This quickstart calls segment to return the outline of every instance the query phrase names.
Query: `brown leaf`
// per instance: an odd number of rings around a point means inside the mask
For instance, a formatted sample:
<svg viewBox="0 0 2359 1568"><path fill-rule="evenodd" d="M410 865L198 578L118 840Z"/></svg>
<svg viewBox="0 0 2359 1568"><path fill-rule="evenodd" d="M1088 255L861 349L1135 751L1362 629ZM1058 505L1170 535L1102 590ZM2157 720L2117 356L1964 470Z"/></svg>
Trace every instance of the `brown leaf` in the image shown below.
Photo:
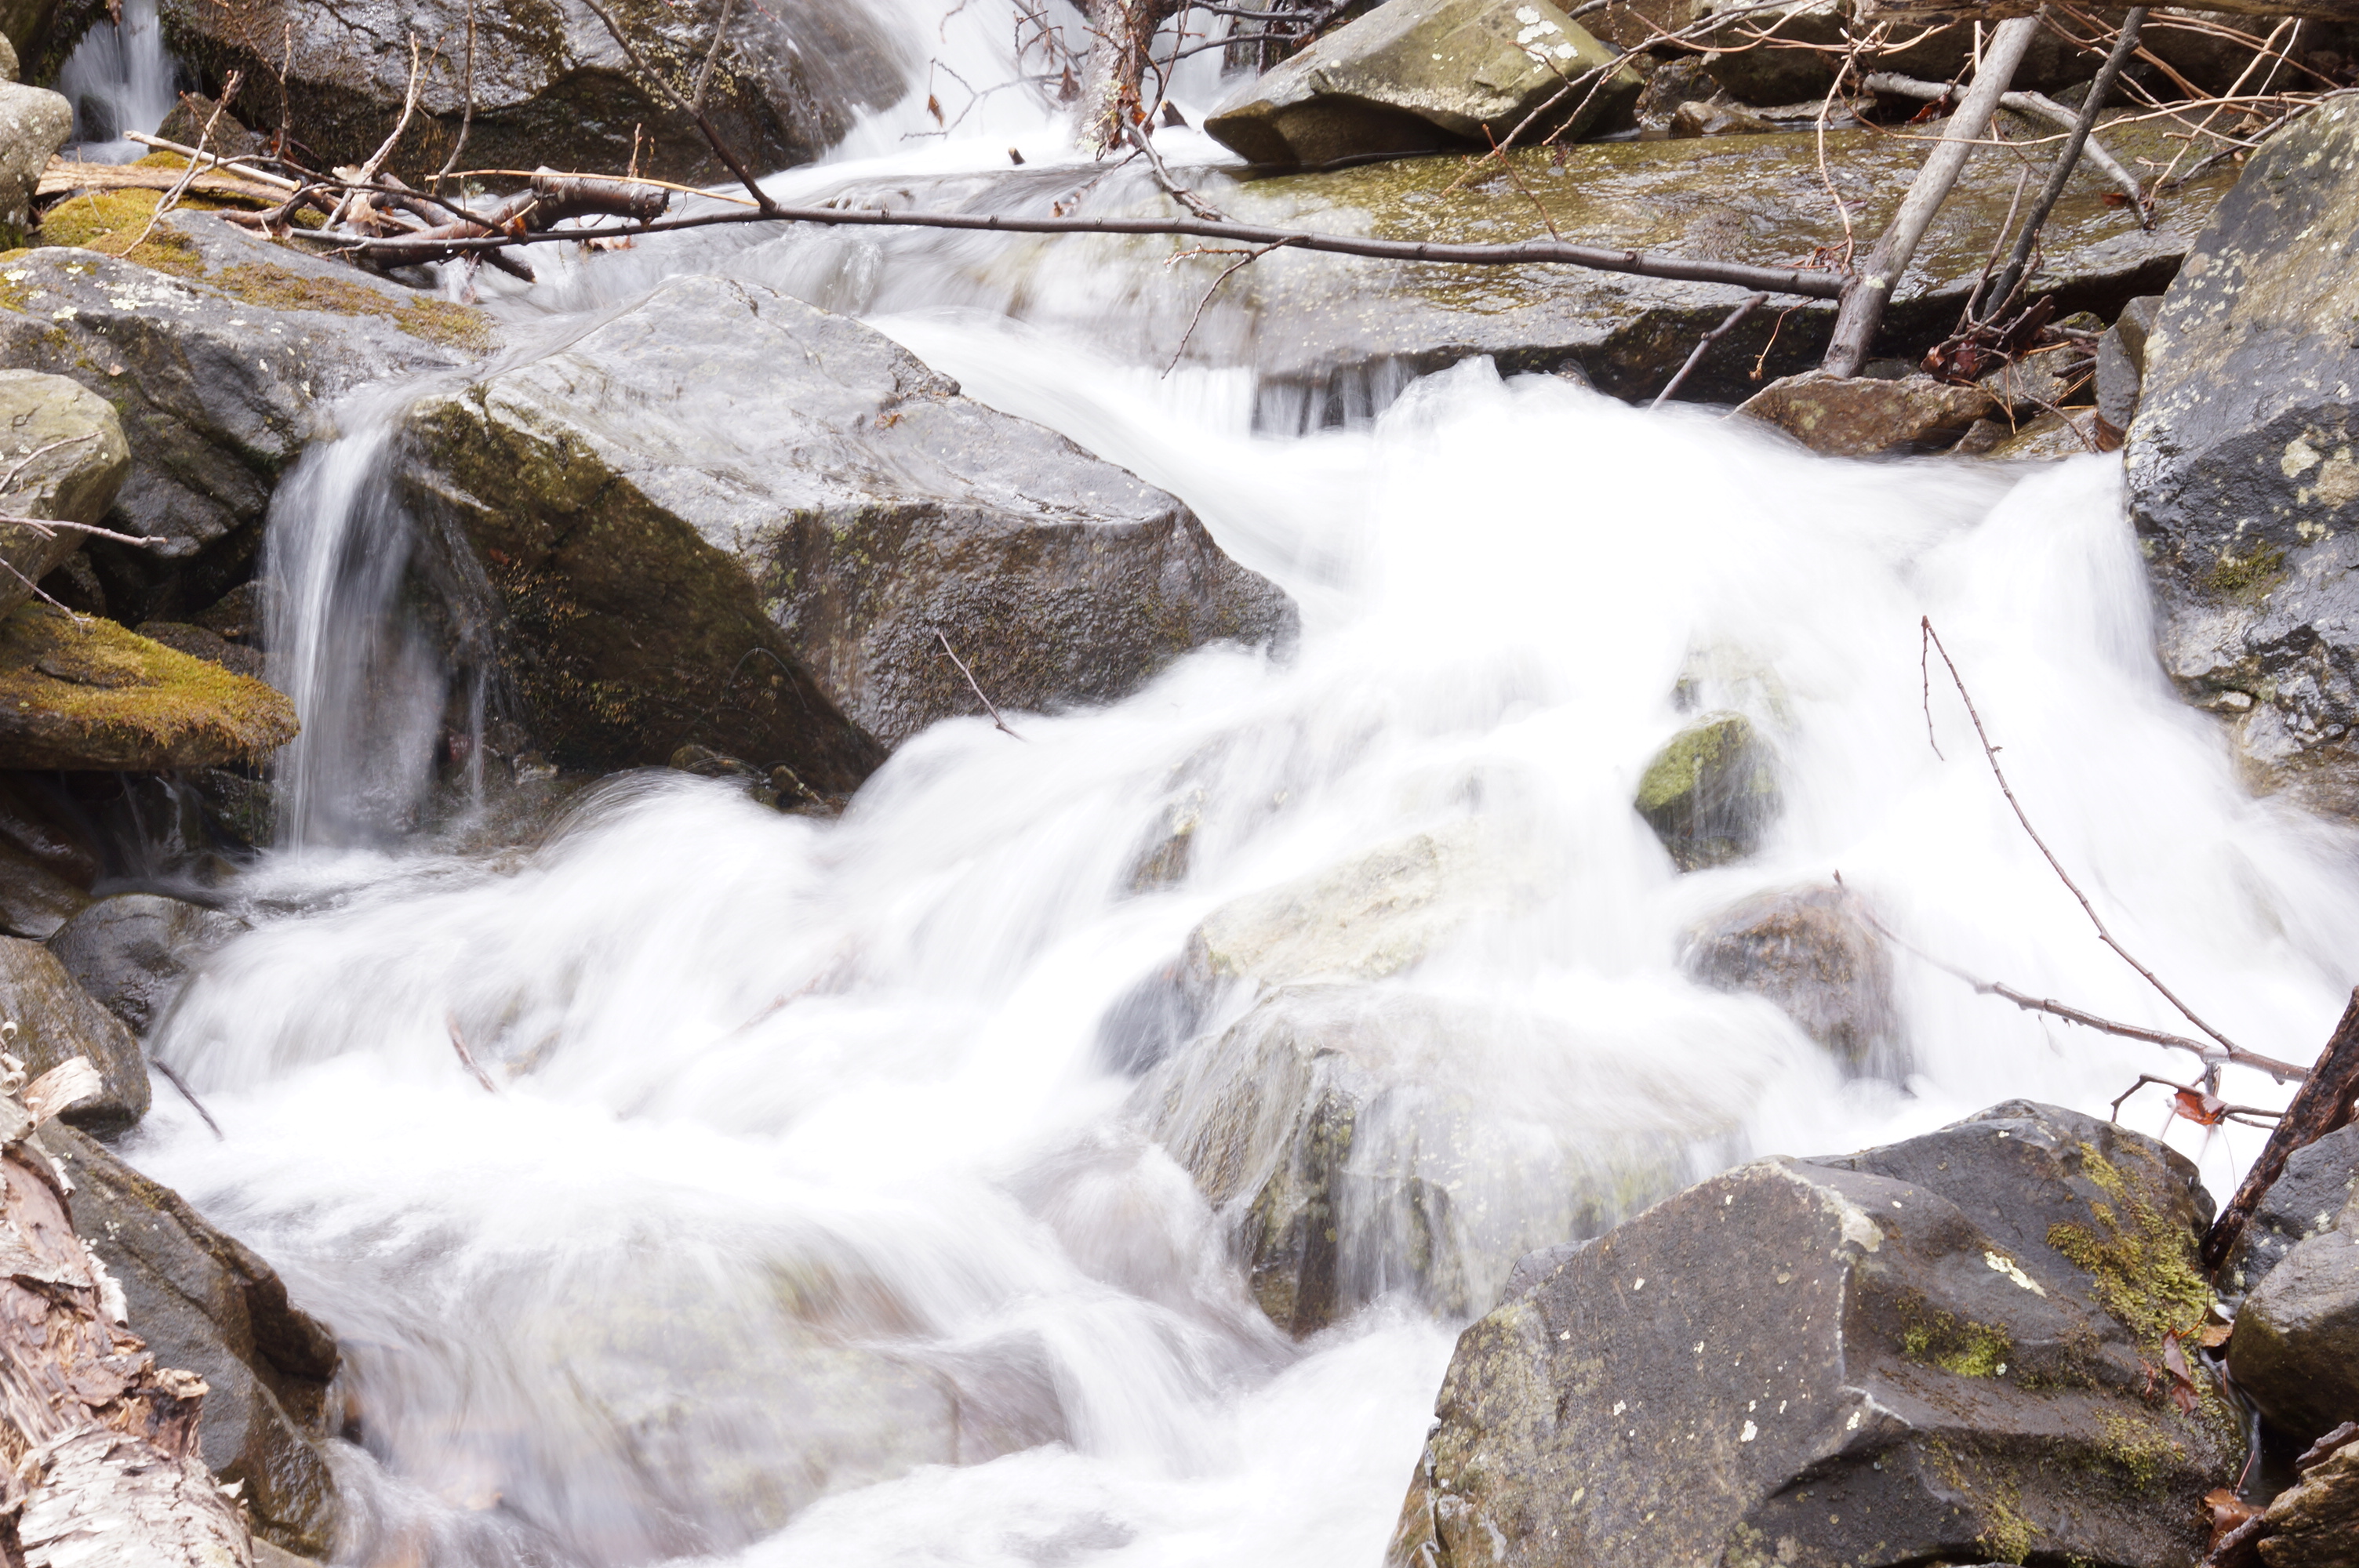
<svg viewBox="0 0 2359 1568"><path fill-rule="evenodd" d="M2233 1326L2229 1325L2206 1325L2201 1332L2201 1343L2206 1348L2217 1348L2229 1341L2233 1332Z"/></svg>
<svg viewBox="0 0 2359 1568"><path fill-rule="evenodd" d="M929 93L926 103L927 111L939 125L944 124L944 115L937 96Z"/></svg>
<svg viewBox="0 0 2359 1568"><path fill-rule="evenodd" d="M2181 1349L2177 1334L2166 1335L2164 1345L2164 1366L2172 1381L2171 1399L2182 1413L2192 1414L2198 1406L2197 1388L2189 1364Z"/></svg>
<svg viewBox="0 0 2359 1568"><path fill-rule="evenodd" d="M2223 1118L2227 1103L2212 1094L2181 1087L2174 1094L2173 1106L2175 1115L2205 1127L2217 1126Z"/></svg>
<svg viewBox="0 0 2359 1568"><path fill-rule="evenodd" d="M2262 1509L2243 1500L2229 1487L2218 1487L2207 1494L2204 1500L2210 1511L2211 1522L2211 1546L2215 1549L2227 1534L2247 1520L2259 1515Z"/></svg>

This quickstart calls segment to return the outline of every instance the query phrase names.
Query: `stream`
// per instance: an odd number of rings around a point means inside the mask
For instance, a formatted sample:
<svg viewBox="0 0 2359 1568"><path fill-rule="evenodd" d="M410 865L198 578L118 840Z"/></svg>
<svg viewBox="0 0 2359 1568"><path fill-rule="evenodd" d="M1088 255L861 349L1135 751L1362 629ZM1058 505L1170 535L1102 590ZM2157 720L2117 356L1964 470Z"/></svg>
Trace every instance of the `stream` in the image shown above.
<svg viewBox="0 0 2359 1568"><path fill-rule="evenodd" d="M271 518L272 671L306 726L278 766L282 843L214 892L255 926L214 956L149 1045L189 1078L226 1138L167 1092L125 1152L267 1257L343 1342L347 1441L332 1446L353 1522L340 1561L386 1564L1373 1565L1391 1532L1456 1331L1494 1300L1516 1246L1560 1239L1565 1191L1597 1192L1600 1223L1745 1158L1888 1142L2017 1096L2094 1111L2170 1056L2016 1011L1905 955L1896 968L1902 1059L1883 1076L1848 1076L1770 1004L1699 986L1680 965L1689 931L1753 892L1845 881L1916 945L1974 973L2158 1028L2176 1016L2104 947L2001 798L1954 692L1922 683L1919 618L1940 628L2032 818L2128 947L2240 1043L2306 1061L2336 1019L2359 918L2351 834L2246 792L2212 720L2180 702L2154 658L2149 592L2114 460L1836 462L1691 405L1650 414L1555 377L1503 378L1482 360L1307 415L1239 363L1165 370L1170 311L1194 303L1146 246L741 231L547 263L538 288L479 281L523 357L679 273L723 270L861 316L994 407L1043 423L1184 499L1227 552L1295 596L1304 631L1282 659L1210 646L1109 708L944 721L905 743L835 822L778 815L722 783L663 772L604 780L520 842L483 810L436 796L434 752L453 690L484 713L483 685L403 622L400 580L419 538L384 478L388 431L413 388L373 392L283 485ZM1275 1330L1250 1296L1223 1222L1169 1151L1104 1020L1219 905L1423 833L1475 846L1477 914L1422 966L1368 989L1359 1027L1398 1036L1406 1085L1356 1145L1414 1171L1424 1117L1444 1099L1486 1159L1459 1248L1468 1300L1437 1310L1386 1270L1379 1213L1343 1217L1366 1248L1357 1309L1299 1344ZM1775 744L1783 809L1756 856L1682 876L1630 805L1647 761L1698 708L1745 710ZM1010 170L1088 179L1059 117L1006 91L938 135L919 93L771 187L781 198ZM904 3L909 51L982 84L1013 77L1006 5ZM2169 1131L2224 1193L2262 1134ZM1193 825L1184 876L1136 892L1133 870L1182 813ZM488 1095L453 1056L452 1027L510 1069ZM1216 53L1190 61L1175 96L1197 109L1220 91ZM1182 129L1157 138L1174 166L1201 166L1219 149ZM2284 1089L2232 1073L2229 1098L2281 1104ZM1206 329L1251 342L1216 299Z"/></svg>

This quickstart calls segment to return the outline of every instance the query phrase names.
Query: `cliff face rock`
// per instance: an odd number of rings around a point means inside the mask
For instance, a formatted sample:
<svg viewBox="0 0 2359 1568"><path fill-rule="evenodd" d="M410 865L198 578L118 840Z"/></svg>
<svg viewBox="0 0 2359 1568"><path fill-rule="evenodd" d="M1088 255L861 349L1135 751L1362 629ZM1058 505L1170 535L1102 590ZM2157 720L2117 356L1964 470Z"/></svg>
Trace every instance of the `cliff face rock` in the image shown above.
<svg viewBox="0 0 2359 1568"><path fill-rule="evenodd" d="M2170 676L2192 700L2223 715L2255 781L2339 816L2359 813L2359 351L2350 325L2359 311L2359 102L2332 99L2267 143L2221 204L2167 295L2146 341L2140 401L2126 440L2131 507L2161 603L2160 652Z"/></svg>
<svg viewBox="0 0 2359 1568"><path fill-rule="evenodd" d="M615 763L658 762L693 741L766 768L781 761L822 792L851 788L893 743L940 718L982 711L953 652L997 707L1038 710L1121 697L1188 649L1219 638L1265 644L1291 638L1296 612L1281 591L1223 557L1184 505L1038 426L980 406L881 334L756 284L695 276L673 281L549 355L416 406L406 484L415 505L470 540L508 622L515 679L556 755Z"/></svg>
<svg viewBox="0 0 2359 1568"><path fill-rule="evenodd" d="M2194 1254L2209 1206L2190 1164L2153 1141L2075 1113L2014 1101L1927 1137L1831 1161L1760 1160L1688 1190L1553 1263L1460 1338L1390 1558L1395 1564L1650 1568L1701 1563L1803 1568L2069 1559L2131 1568L2183 1568L2202 1552L2200 1498L2238 1458L2236 1420L2200 1371L2184 1412L2155 1376L2171 1334L2192 1345L2210 1301Z"/></svg>

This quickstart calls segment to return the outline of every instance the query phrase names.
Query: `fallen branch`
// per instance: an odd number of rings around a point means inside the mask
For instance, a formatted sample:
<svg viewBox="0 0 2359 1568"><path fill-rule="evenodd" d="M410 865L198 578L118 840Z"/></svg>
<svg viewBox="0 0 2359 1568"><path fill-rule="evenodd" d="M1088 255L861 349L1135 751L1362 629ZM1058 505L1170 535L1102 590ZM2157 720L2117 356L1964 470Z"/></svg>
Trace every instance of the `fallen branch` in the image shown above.
<svg viewBox="0 0 2359 1568"><path fill-rule="evenodd" d="M2199 1016L2112 935L2085 892L2079 887L2032 824L2010 785L1998 761L1996 747L1992 743L1958 669L1927 616L1919 618L1922 637L1942 657L1973 724L1989 766L2018 823L2092 922L2101 940L2190 1022L2229 1053L2232 1060L2250 1055Z"/></svg>
<svg viewBox="0 0 2359 1568"><path fill-rule="evenodd" d="M2216 1273L2229 1256L2265 1195L2283 1173L2290 1155L2353 1121L2354 1095L2359 1095L2359 990L2354 990L2343 1015L2264 1148L2229 1203L2221 1211L2204 1238L2200 1256L2206 1270Z"/></svg>
<svg viewBox="0 0 2359 1568"><path fill-rule="evenodd" d="M1862 82L1868 92L1937 103L1954 95L1954 86L1885 72L1868 74ZM2028 91L2010 91L2000 98L2001 107L2044 120L2070 133L2078 123L2078 114L2045 95ZM2140 181L2092 135L2088 137L2084 156L2132 200L2142 215L2147 200Z"/></svg>
<svg viewBox="0 0 2359 1568"><path fill-rule="evenodd" d="M1716 327L1702 337L1676 373L1650 404L1650 408L1658 408L1674 395L1713 344L1733 330L1767 297L1767 294L1756 292L1743 301Z"/></svg>
<svg viewBox="0 0 2359 1568"><path fill-rule="evenodd" d="M1825 362L1826 370L1838 376L1856 376L1864 363L1890 297L1937 211L1957 181L1973 150L1972 145L1988 124L2041 23L2036 15L2001 22L1994 31L1971 88L1911 183L1897 212L1857 274L1844 288Z"/></svg>
<svg viewBox="0 0 2359 1568"><path fill-rule="evenodd" d="M461 1062L487 1093L497 1094L496 1086L472 1053L464 1038L455 1014L447 1017L449 1036L456 1054Z"/></svg>
<svg viewBox="0 0 2359 1568"><path fill-rule="evenodd" d="M2147 12L2143 6L2127 11L2114 48L2090 86L2067 142L2054 160L2046 183L2020 231L2009 259L1990 293L1990 318L2009 308L2027 274L2041 229L2061 195L2115 81L2136 48ZM2138 208L2143 227L2144 208Z"/></svg>
<svg viewBox="0 0 2359 1568"><path fill-rule="evenodd" d="M159 1059L151 1058L149 1065L161 1074L211 1130L218 1141L225 1141L225 1133L176 1069Z"/></svg>

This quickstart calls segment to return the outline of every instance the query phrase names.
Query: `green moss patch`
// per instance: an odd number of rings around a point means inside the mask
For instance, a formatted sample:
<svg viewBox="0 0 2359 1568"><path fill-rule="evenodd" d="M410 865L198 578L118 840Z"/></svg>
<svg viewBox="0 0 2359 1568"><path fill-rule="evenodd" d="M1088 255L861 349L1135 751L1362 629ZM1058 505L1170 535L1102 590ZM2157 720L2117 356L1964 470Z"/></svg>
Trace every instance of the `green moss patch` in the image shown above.
<svg viewBox="0 0 2359 1568"><path fill-rule="evenodd" d="M187 237L159 223L149 230L164 193L140 189L116 189L92 192L67 200L49 209L42 217L38 234L45 244L86 249L125 259L185 279L201 276L204 268L196 246Z"/></svg>
<svg viewBox="0 0 2359 1568"><path fill-rule="evenodd" d="M2203 577L2201 584L2211 593L2251 602L2262 600L2286 577L2286 552L2277 548L2263 548L2243 557L2223 555Z"/></svg>
<svg viewBox="0 0 2359 1568"><path fill-rule="evenodd" d="M428 296L402 300L363 283L302 274L261 261L223 267L204 280L245 303L278 310L310 310L353 316L378 316L415 337L474 352L487 352L497 344L489 319L467 307Z"/></svg>
<svg viewBox="0 0 2359 1568"><path fill-rule="evenodd" d="M2183 1345L2196 1345L2213 1297L2200 1265L2195 1237L2188 1227L2157 1212L2094 1147L2082 1143L2083 1171L2114 1201L2091 1205L2094 1227L2060 1223L2049 1227L2048 1245L2092 1276L2099 1304L2132 1332L2144 1350L2158 1360L2166 1336L2176 1335Z"/></svg>
<svg viewBox="0 0 2359 1568"><path fill-rule="evenodd" d="M1904 1312L1903 1352L1911 1359L1963 1377L1991 1379L2005 1373L2012 1355L2012 1341L2004 1330L1919 1304L1914 1310Z"/></svg>
<svg viewBox="0 0 2359 1568"><path fill-rule="evenodd" d="M25 603L0 623L0 744L17 767L150 770L259 761L294 737L297 723L291 703L269 687L137 635L114 622L71 615L38 601Z"/></svg>

